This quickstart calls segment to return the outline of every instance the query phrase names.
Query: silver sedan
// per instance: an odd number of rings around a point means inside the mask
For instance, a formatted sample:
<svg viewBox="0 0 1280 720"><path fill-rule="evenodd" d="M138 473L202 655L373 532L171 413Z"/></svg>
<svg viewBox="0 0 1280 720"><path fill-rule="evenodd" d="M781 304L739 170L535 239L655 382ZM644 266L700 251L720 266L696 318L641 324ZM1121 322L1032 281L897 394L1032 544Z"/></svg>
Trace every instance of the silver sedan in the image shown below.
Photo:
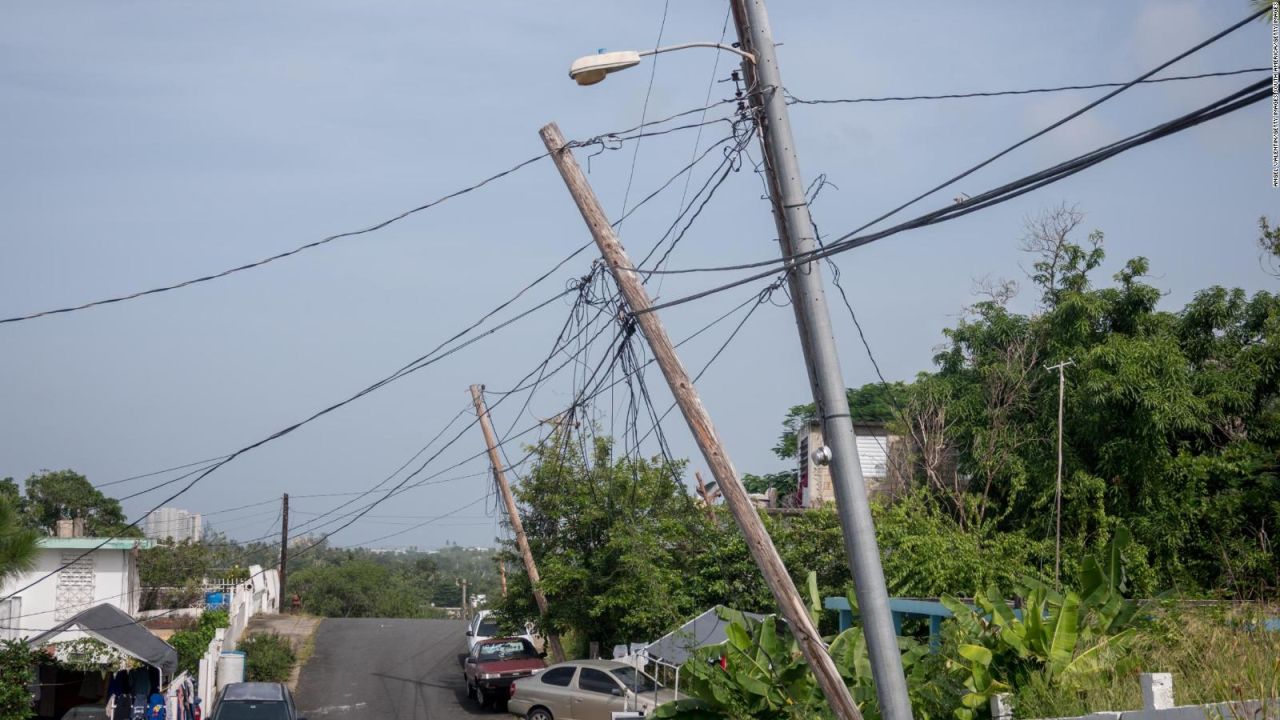
<svg viewBox="0 0 1280 720"><path fill-rule="evenodd" d="M631 711L647 714L657 706L675 699L674 692L659 685L656 681L627 664L610 660L580 660L557 664L528 679L519 679L513 686L507 710L530 720L611 720L612 713Z"/></svg>

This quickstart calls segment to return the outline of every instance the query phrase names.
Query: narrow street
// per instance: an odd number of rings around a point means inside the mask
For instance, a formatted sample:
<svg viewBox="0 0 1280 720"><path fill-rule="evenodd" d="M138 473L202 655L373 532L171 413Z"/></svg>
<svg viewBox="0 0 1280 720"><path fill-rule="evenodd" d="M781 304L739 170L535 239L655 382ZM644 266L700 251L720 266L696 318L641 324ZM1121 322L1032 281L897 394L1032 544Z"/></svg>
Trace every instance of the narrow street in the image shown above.
<svg viewBox="0 0 1280 720"><path fill-rule="evenodd" d="M311 720L359 720L375 718L389 720L452 720L477 716L508 717L505 713L482 709L467 699L457 656L464 650L464 623L450 620L358 619L325 619L317 630L315 651L301 674L295 697L301 715Z"/></svg>

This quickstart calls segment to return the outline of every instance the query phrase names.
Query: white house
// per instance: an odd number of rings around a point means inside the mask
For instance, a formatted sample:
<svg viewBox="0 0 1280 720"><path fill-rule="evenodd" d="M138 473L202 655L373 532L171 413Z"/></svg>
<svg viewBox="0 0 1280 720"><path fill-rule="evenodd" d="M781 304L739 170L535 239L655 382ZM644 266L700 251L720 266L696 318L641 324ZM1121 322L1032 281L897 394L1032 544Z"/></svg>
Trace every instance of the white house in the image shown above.
<svg viewBox="0 0 1280 720"><path fill-rule="evenodd" d="M137 568L137 551L151 546L151 541L140 539L110 539L86 537L47 537L40 540L40 549L33 569L8 580L0 588L0 599L18 591L14 597L0 601L0 639L13 639L37 635L73 617L80 612L100 603L109 603L132 616L136 616L140 597L140 586ZM28 588L24 587L39 579L37 583Z"/></svg>

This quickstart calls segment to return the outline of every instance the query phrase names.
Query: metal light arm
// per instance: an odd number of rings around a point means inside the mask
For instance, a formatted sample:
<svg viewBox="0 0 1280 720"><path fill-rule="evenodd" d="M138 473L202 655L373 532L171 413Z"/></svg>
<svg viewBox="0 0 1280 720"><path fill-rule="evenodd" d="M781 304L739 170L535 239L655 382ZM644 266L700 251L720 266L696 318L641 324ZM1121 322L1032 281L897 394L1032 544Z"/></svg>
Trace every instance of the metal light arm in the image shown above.
<svg viewBox="0 0 1280 720"><path fill-rule="evenodd" d="M690 48L700 47L713 48L732 53L737 55L755 64L756 60L753 54L726 44L707 42L692 42L657 48L652 50L642 51L637 54L642 57L668 52Z"/></svg>

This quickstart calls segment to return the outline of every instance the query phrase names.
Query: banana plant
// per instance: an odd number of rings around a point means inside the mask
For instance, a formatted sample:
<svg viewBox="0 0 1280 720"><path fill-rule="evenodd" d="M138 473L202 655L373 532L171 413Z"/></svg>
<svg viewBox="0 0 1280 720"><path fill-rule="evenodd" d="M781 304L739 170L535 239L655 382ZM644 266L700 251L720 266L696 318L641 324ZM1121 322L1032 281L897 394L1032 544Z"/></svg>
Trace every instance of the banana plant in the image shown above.
<svg viewBox="0 0 1280 720"><path fill-rule="evenodd" d="M1129 652L1137 632L1131 626L1139 606L1123 596L1126 589L1122 553L1130 534L1121 527L1100 556L1084 559L1078 590L1056 591L1038 580L1025 578L1017 590L1021 612L1013 610L995 585L975 595L973 608L952 597L943 597L943 604L954 613L948 629L957 640L947 659L950 668L961 675L967 692L962 698L962 706L954 712L957 720L971 720L983 710L992 695L1019 684L1032 672L1041 672L1049 682L1076 689L1097 684L1127 670L1133 661Z"/></svg>

